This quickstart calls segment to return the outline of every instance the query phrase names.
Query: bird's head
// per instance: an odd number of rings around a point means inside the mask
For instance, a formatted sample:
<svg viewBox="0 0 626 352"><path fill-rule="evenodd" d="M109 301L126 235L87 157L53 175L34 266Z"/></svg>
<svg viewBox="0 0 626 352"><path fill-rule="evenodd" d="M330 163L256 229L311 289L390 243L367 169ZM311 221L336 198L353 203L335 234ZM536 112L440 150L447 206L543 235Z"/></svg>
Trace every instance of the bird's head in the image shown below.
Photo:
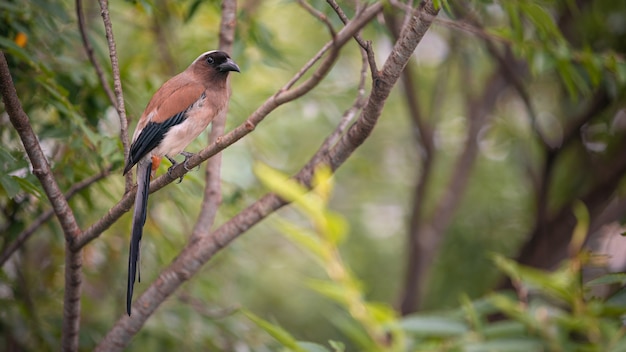
<svg viewBox="0 0 626 352"><path fill-rule="evenodd" d="M192 70L206 79L223 76L225 78L230 71L240 72L240 68L238 66L230 57L226 52L216 50L202 53L191 65Z"/></svg>

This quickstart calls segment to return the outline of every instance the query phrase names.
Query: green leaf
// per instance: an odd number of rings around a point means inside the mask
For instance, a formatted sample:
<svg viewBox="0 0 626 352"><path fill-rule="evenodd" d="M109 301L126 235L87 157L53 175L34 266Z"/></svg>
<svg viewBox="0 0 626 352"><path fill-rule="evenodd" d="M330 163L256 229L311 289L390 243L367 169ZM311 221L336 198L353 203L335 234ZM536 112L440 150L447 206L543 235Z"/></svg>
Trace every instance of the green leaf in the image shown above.
<svg viewBox="0 0 626 352"><path fill-rule="evenodd" d="M581 248L582 247L587 236L590 219L590 215L586 206L582 201L575 201L573 205L573 211L577 221L576 227L574 229L570 243L568 248L571 256L573 256L580 252Z"/></svg>
<svg viewBox="0 0 626 352"><path fill-rule="evenodd" d="M542 37L546 39L551 39L556 41L560 41L563 39L560 31L556 25L554 20L550 13L549 14L545 8L534 3L523 3L519 3L519 9L528 17L538 30Z"/></svg>
<svg viewBox="0 0 626 352"><path fill-rule="evenodd" d="M324 203L328 203L328 201L332 193L333 189L332 175L332 171L329 167L323 166L315 169L312 183L314 188L314 192L322 199Z"/></svg>
<svg viewBox="0 0 626 352"><path fill-rule="evenodd" d="M309 190L294 180L289 178L285 175L261 163L255 165L254 170L257 176L265 186L287 201L296 203L308 216L312 217L316 223L323 222L322 215L324 209L324 205L319 197L313 195L309 195Z"/></svg>
<svg viewBox="0 0 626 352"><path fill-rule="evenodd" d="M328 211L325 212L326 224L326 230L327 230L325 234L328 241L334 246L340 245L345 238L349 230L349 225L345 218L342 215Z"/></svg>
<svg viewBox="0 0 626 352"><path fill-rule="evenodd" d="M32 174L27 177L16 177L14 178L20 186L21 189L30 194L35 196L41 200L44 196L44 192L39 182L37 182L35 177ZM29 180L30 177L33 181ZM33 183L34 180L37 183Z"/></svg>
<svg viewBox="0 0 626 352"><path fill-rule="evenodd" d="M526 329L525 325L518 321L512 321L506 320L504 321L499 321L491 323L485 326L482 332L483 336L489 339L520 336L526 334Z"/></svg>
<svg viewBox="0 0 626 352"><path fill-rule="evenodd" d="M361 325L356 323L353 319L349 319L345 316L339 315L339 316L331 320L331 322L343 335L348 336L349 339L360 347L354 350L356 351L377 351L374 343L362 327Z"/></svg>
<svg viewBox="0 0 626 352"><path fill-rule="evenodd" d="M310 342L299 342L301 341L297 342L298 347L302 349L301 350L309 352L329 352L329 351L325 346Z"/></svg>
<svg viewBox="0 0 626 352"><path fill-rule="evenodd" d="M510 38L515 40L518 42L522 42L524 38L523 29L518 11L516 7L514 2L507 2L509 1L501 3L507 13L509 19L511 23L511 36Z"/></svg>
<svg viewBox="0 0 626 352"><path fill-rule="evenodd" d="M587 286L609 285L613 284L626 285L626 273L611 273L597 278L590 281L585 284Z"/></svg>
<svg viewBox="0 0 626 352"><path fill-rule="evenodd" d="M543 50L537 50L532 53L531 68L531 73L535 76L539 75L546 72L553 70L555 65L554 57L549 53Z"/></svg>
<svg viewBox="0 0 626 352"><path fill-rule="evenodd" d="M102 138L100 142L100 148L98 149L100 153L100 157L107 159L112 156L122 155L119 148L119 139L109 138Z"/></svg>
<svg viewBox="0 0 626 352"><path fill-rule="evenodd" d="M463 351L468 352L521 352L544 351L545 347L541 341L530 337L528 338L520 338L500 339L477 343L472 343L472 342L464 344L464 348Z"/></svg>
<svg viewBox="0 0 626 352"><path fill-rule="evenodd" d="M319 239L317 234L306 229L298 227L282 219L276 219L276 225L283 235L293 242L303 247L323 263L328 256L328 252Z"/></svg>
<svg viewBox="0 0 626 352"><path fill-rule="evenodd" d="M342 304L347 304L346 293L346 289L342 286L334 282L319 280L311 279L307 281L307 285L319 293L333 300Z"/></svg>
<svg viewBox="0 0 626 352"><path fill-rule="evenodd" d="M603 59L597 55L595 55L591 48L587 47L584 52L581 53L581 62L585 68L587 75L588 75L592 85L596 87L599 85L602 79L603 67Z"/></svg>
<svg viewBox="0 0 626 352"><path fill-rule="evenodd" d="M195 0L193 1L192 1L187 12L184 17L183 21L186 23L190 21L196 13L199 7L204 1L202 0Z"/></svg>
<svg viewBox="0 0 626 352"><path fill-rule="evenodd" d="M37 66L34 61L30 56L28 52L23 48L19 47L15 42L6 38L0 37L0 47L5 51L11 55L16 57L27 63L31 66Z"/></svg>
<svg viewBox="0 0 626 352"><path fill-rule="evenodd" d="M543 292L552 296L563 300L570 303L575 297L577 293L577 280L576 275L569 271L567 265L564 265L563 268L553 272L546 272L521 265L514 261L506 258L500 255L494 255L493 258L495 265L513 280L521 282L530 288Z"/></svg>
<svg viewBox="0 0 626 352"><path fill-rule="evenodd" d="M379 323L385 324L386 323L393 323L396 319L396 314L395 310L386 303L376 302L366 302L365 305L371 316Z"/></svg>
<svg viewBox="0 0 626 352"><path fill-rule="evenodd" d="M571 67L569 62L561 60L557 62L556 68L563 82L564 83L571 98L576 98L577 92L575 81L572 75Z"/></svg>
<svg viewBox="0 0 626 352"><path fill-rule="evenodd" d="M19 193L20 189L19 183L16 180L17 177L13 176L5 175L1 175L0 178L0 184L6 193L8 198L12 198L14 197Z"/></svg>
<svg viewBox="0 0 626 352"><path fill-rule="evenodd" d="M432 316L414 315L412 316L408 316L400 321L400 326L409 333L416 335L428 337L448 337L461 335L469 331L468 325L458 319L439 316Z"/></svg>
<svg viewBox="0 0 626 352"><path fill-rule="evenodd" d="M285 347L298 352L303 352L308 351L301 347L294 337L288 332L280 326L273 324L266 320L265 320L249 311L242 308L241 312L253 322L258 326L265 331Z"/></svg>
<svg viewBox="0 0 626 352"><path fill-rule="evenodd" d="M607 301L607 305L614 307L622 308L626 307L626 288L622 287L610 297Z"/></svg>
<svg viewBox="0 0 626 352"><path fill-rule="evenodd" d="M617 81L621 84L626 84L626 63L624 62L617 62L616 65L616 71L615 69Z"/></svg>
<svg viewBox="0 0 626 352"><path fill-rule="evenodd" d="M342 342L338 341L331 340L330 339L329 344L333 349L334 352L344 352L345 350L345 346Z"/></svg>

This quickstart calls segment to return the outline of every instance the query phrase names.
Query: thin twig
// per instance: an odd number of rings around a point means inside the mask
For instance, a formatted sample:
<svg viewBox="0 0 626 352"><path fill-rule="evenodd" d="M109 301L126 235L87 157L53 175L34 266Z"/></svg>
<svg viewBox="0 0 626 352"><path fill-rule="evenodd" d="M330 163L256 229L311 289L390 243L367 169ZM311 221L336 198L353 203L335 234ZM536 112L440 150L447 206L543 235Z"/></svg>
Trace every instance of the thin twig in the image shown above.
<svg viewBox="0 0 626 352"><path fill-rule="evenodd" d="M117 102L114 93L108 83L105 73L95 55L94 50L88 38L85 23L84 15L82 7L82 0L76 0L76 11L78 22L79 31L81 36L86 53L96 72L97 76L104 91L112 105L117 108Z"/></svg>
<svg viewBox="0 0 626 352"><path fill-rule="evenodd" d="M347 25L350 21L346 14L345 13L337 3L335 0L328 0L327 2L331 7L336 12L340 19L344 24L345 25ZM364 41L359 33L358 33L353 36L362 48L367 50L367 45L365 41Z"/></svg>
<svg viewBox="0 0 626 352"><path fill-rule="evenodd" d="M203 301L185 292L184 292L177 295L178 300L192 307L195 312L211 319L221 319L232 315L237 312L241 308L234 306L236 307L220 308L210 308L205 305Z"/></svg>
<svg viewBox="0 0 626 352"><path fill-rule="evenodd" d="M62 343L63 350L78 351L78 338L80 315L81 261L81 251L73 251L69 249L74 241L78 238L81 232L73 213L61 191L52 172L30 123L29 118L23 109L15 88L4 53L0 51L0 90L6 111L13 126L18 133L33 168L33 173L39 180L48 198L61 225L66 241L66 253L64 305Z"/></svg>
<svg viewBox="0 0 626 352"><path fill-rule="evenodd" d="M314 8L304 0L299 0L298 3L313 16L315 17L324 23L327 27L330 33L332 38L336 38L336 32L332 24L324 13L321 12Z"/></svg>
<svg viewBox="0 0 626 352"><path fill-rule="evenodd" d="M114 83L114 90L117 102L116 106L120 122L120 139L121 139L124 151L124 160L128 160L129 150L130 146L129 142L128 127L128 120L126 114L122 85L117 54L116 45L113 33L112 24L109 13L108 6L108 0L98 0L101 10L101 15L103 19L110 57L112 67L112 71ZM125 191L128 192L133 185L132 171L126 174L125 181Z"/></svg>
<svg viewBox="0 0 626 352"><path fill-rule="evenodd" d="M365 41L362 37L359 30L353 37L362 48L362 49L366 51L371 73L374 78L378 75L378 68L376 62L374 53L372 49L370 41ZM327 2L336 13L339 17L342 22L346 25L349 23L349 19L345 13L337 3L336 1L332 0L328 0ZM359 11L357 11L358 16Z"/></svg>
<svg viewBox="0 0 626 352"><path fill-rule="evenodd" d="M282 91L286 91L292 88L295 83L302 78L315 63L319 61L324 54L333 46L333 41L327 43L319 50L317 54L312 57L280 90L275 94L279 94Z"/></svg>
<svg viewBox="0 0 626 352"><path fill-rule="evenodd" d="M336 48L336 52L349 39L359 32L364 25L368 23L371 18L382 11L382 4L376 3L360 12L358 17L355 17L355 19L343 28L333 39L333 40L325 44L320 51L309 60L299 71L276 95L277 96L283 92L289 90L301 78L302 78L307 71L332 47ZM303 83L300 88L307 87ZM311 77L310 81L314 82ZM349 36L346 34L352 34Z"/></svg>
<svg viewBox="0 0 626 352"><path fill-rule="evenodd" d="M4 249L0 255L0 266L1 268L17 249L18 249L44 224L54 215L53 209L49 209L36 218L30 226L19 234L16 239L7 246ZM72 185L68 191L64 195L65 199L69 200L76 194L91 185L101 180L110 174L111 167L109 166L99 173Z"/></svg>

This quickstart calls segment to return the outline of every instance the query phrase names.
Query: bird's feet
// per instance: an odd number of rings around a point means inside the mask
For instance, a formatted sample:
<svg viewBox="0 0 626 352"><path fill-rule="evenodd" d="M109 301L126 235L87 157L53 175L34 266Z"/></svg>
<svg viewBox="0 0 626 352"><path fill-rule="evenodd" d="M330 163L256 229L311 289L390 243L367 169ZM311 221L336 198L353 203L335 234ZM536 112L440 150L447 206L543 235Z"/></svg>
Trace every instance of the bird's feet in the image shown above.
<svg viewBox="0 0 626 352"><path fill-rule="evenodd" d="M189 152L183 151L179 153L185 157L185 158L183 162L183 166L186 171L191 171L191 170L188 166L188 159L192 157L194 154ZM168 169L167 174L171 177L173 177L171 173L173 169L174 168L179 164L176 160L167 155L165 155L167 158L172 164ZM178 183L181 183L184 177L184 175L180 177Z"/></svg>
<svg viewBox="0 0 626 352"><path fill-rule="evenodd" d="M167 172L168 176L173 177L171 173L174 168L179 164L176 160L167 155L165 155L167 159L171 162L172 165L168 168ZM180 177L178 183L181 183L184 176L184 175Z"/></svg>
<svg viewBox="0 0 626 352"><path fill-rule="evenodd" d="M183 162L183 166L187 172L192 170L188 167L188 159L195 155L195 154L189 152L183 151L179 153L185 157L185 158Z"/></svg>

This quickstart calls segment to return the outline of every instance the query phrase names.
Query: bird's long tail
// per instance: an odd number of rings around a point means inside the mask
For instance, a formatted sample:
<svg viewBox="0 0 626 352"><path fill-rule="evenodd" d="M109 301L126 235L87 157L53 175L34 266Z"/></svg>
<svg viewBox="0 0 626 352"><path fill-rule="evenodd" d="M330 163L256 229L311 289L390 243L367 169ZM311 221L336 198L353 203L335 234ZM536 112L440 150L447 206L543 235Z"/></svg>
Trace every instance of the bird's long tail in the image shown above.
<svg viewBox="0 0 626 352"><path fill-rule="evenodd" d="M127 313L130 317L134 285L136 276L139 282L140 278L138 264L140 252L140 244L144 225L146 220L147 206L150 178L152 166L152 162L149 158L147 161L140 161L137 166L137 189L133 217L132 230L130 243L127 290Z"/></svg>

